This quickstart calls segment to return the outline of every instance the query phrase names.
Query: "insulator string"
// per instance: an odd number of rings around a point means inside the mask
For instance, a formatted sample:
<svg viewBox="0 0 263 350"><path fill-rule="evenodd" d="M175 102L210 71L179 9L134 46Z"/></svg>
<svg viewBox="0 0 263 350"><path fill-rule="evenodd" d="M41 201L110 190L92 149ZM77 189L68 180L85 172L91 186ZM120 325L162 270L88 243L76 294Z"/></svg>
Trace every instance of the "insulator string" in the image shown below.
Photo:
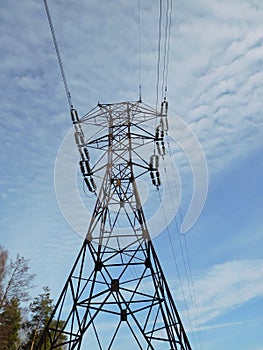
<svg viewBox="0 0 263 350"><path fill-rule="evenodd" d="M66 77L65 71L63 65L62 59L57 41L54 27L49 9L48 5L47 0L44 0L44 4L47 17L50 28L51 33L53 42L55 49L59 66L63 82L66 94L67 99L69 106L70 109L74 108L73 107L71 96L69 89L68 83Z"/></svg>

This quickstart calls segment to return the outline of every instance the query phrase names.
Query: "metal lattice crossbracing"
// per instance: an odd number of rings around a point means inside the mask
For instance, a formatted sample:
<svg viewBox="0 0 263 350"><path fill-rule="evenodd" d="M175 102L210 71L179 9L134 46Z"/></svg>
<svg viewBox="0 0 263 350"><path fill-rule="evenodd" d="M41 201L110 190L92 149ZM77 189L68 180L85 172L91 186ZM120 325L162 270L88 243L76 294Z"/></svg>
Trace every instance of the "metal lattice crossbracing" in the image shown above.
<svg viewBox="0 0 263 350"><path fill-rule="evenodd" d="M167 349L190 350L191 348L150 237L136 182L137 178L149 173L149 178L157 189L161 186L159 170L159 158L165 154L164 137L167 126L167 107L162 105L161 113L139 101L110 104L100 104L93 110L80 119L75 110L71 111L77 145L80 156L80 168L86 188L96 196L96 202L85 240L49 321L38 345L37 349L122 349Z"/></svg>

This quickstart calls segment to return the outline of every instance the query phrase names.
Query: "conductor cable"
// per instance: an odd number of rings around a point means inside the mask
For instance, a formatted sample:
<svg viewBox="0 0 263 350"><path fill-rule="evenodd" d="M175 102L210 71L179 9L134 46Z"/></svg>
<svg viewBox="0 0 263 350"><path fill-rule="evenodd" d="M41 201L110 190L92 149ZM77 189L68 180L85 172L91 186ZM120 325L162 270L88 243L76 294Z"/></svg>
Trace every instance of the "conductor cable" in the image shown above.
<svg viewBox="0 0 263 350"><path fill-rule="evenodd" d="M66 77L65 71L63 65L62 59L58 44L56 37L55 31L51 16L48 5L47 0L44 0L44 5L48 21L50 28L51 33L53 42L55 49L59 66L66 94L66 95L70 110L74 109L73 108L71 96L69 89L68 83Z"/></svg>

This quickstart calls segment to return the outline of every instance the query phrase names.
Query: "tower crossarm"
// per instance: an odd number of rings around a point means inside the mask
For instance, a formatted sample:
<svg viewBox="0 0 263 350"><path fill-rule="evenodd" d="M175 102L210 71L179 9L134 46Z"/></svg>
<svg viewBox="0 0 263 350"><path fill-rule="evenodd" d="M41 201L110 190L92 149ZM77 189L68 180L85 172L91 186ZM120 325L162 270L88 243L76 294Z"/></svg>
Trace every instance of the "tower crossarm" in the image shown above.
<svg viewBox="0 0 263 350"><path fill-rule="evenodd" d="M146 153L152 152L153 144L156 144L159 154L163 154L162 148L164 148L164 135L160 126L163 115L158 113L152 108L141 102L124 102L116 104L100 104L90 112L81 118L72 118L75 129L77 134L76 138L78 142L77 145L82 157L82 149L87 150L88 153L95 153L96 155L88 165L90 171L86 171L85 167L81 167L81 171L87 183L89 190L93 189L87 176L96 176L92 181L99 187L96 177L97 175L101 180L104 176L103 172L108 168L111 161L108 156L110 151L112 154L112 164L125 164L125 162L132 168L133 176L135 179L149 171L153 184L158 188L160 185L160 178L158 170L158 166L154 166ZM156 131L154 125L157 124Z"/></svg>

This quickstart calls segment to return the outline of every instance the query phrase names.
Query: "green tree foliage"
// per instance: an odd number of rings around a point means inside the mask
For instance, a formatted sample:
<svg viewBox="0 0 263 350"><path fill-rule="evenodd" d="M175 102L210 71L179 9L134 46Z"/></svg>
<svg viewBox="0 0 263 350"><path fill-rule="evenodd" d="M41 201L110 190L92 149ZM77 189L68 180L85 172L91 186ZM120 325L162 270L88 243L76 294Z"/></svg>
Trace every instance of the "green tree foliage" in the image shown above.
<svg viewBox="0 0 263 350"><path fill-rule="evenodd" d="M2 301L4 292L4 280L6 273L7 268L6 270L8 256L8 252L1 246L0 247L0 301Z"/></svg>
<svg viewBox="0 0 263 350"><path fill-rule="evenodd" d="M22 309L21 304L27 302L29 299L29 292L32 287L32 281L35 275L31 274L28 260L18 255L14 261L8 259L8 252L0 245L0 350L16 350L19 348L20 342L19 336L21 328Z"/></svg>
<svg viewBox="0 0 263 350"><path fill-rule="evenodd" d="M29 279L23 275L23 271L28 271L29 268L26 269L25 260L23 260L22 269L16 267L21 260L19 256L15 263L8 262L8 252L0 245L0 338L1 350L16 350L19 343L19 332L21 324L21 317L20 298L22 295L22 286L17 287L15 283L25 282ZM17 273L18 269L21 273L20 277Z"/></svg>
<svg viewBox="0 0 263 350"><path fill-rule="evenodd" d="M35 350L41 335L51 315L53 308L53 302L50 296L50 291L48 287L44 287L42 293L35 297L28 307L30 297L29 293L32 288L32 282L35 276L30 273L29 261L17 254L15 261L8 260L8 252L0 245L0 350ZM58 324L54 320L54 326L59 327L63 327L63 321ZM58 347L57 350L62 350L62 347ZM64 335L60 340L65 340ZM20 338L22 335L23 341Z"/></svg>
<svg viewBox="0 0 263 350"><path fill-rule="evenodd" d="M23 327L26 333L26 341L22 347L23 350L31 350L35 349L40 339L40 337L51 315L54 306L50 297L50 291L48 287L43 288L44 293L38 295L40 296L34 298L33 302L30 304L31 318L24 323ZM63 323L60 323L59 327L63 327ZM62 347L58 347L58 350L62 350ZM48 344L46 344L46 348L49 348ZM65 340L65 337L61 338ZM54 321L55 326L56 321Z"/></svg>
<svg viewBox="0 0 263 350"><path fill-rule="evenodd" d="M19 332L21 325L21 313L18 300L13 297L10 301L6 302L2 308L0 315L0 350L17 350L19 345Z"/></svg>

